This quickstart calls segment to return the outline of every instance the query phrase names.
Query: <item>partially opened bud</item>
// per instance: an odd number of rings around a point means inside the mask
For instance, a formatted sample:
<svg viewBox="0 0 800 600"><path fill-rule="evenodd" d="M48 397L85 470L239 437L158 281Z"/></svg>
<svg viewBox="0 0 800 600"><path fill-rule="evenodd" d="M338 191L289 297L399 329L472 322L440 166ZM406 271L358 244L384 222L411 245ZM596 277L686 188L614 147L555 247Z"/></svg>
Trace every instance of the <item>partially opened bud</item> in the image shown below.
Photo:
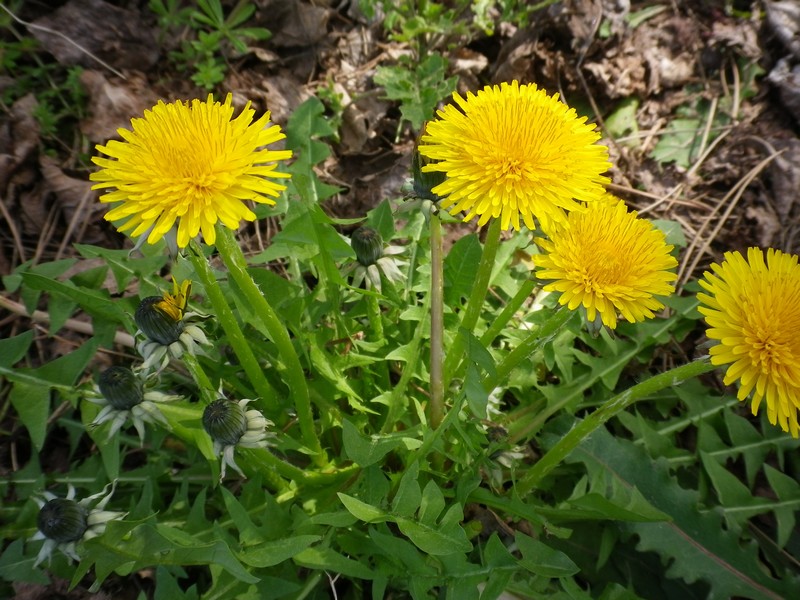
<svg viewBox="0 0 800 600"><path fill-rule="evenodd" d="M375 264L383 255L383 239L378 231L370 227L365 226L354 231L351 235L351 245L356 255L357 260L361 265L368 266Z"/></svg>
<svg viewBox="0 0 800 600"><path fill-rule="evenodd" d="M59 543L75 542L81 539L88 528L87 515L86 509L73 500L61 498L56 498L49 501L42 506L37 517L37 527L44 536Z"/></svg>
<svg viewBox="0 0 800 600"><path fill-rule="evenodd" d="M135 322L144 335L150 340L166 346L178 341L184 329L184 324L182 320L175 320L167 312L160 310L158 305L164 302L162 297L153 296L142 299L134 315Z"/></svg>
<svg viewBox="0 0 800 600"><path fill-rule="evenodd" d="M154 296L144 298L140 303L134 315L135 321L139 328L137 335L145 338L137 342L137 349L144 359L142 368L145 372L157 365L159 371L167 366L171 358L181 358L185 352L194 355L198 348L197 344L208 344L208 340L200 327L193 323L201 316L195 312L186 312L191 291L191 281L186 280L181 283L173 279L173 293L165 292L162 297Z"/></svg>
<svg viewBox="0 0 800 600"><path fill-rule="evenodd" d="M247 419L244 409L237 402L224 399L219 399L206 406L202 418L203 426L214 442L222 446L235 445L247 431Z"/></svg>
<svg viewBox="0 0 800 600"><path fill-rule="evenodd" d="M143 399L143 391L140 379L128 368L115 366L104 371L100 376L98 383L99 391L113 408L119 410L127 410L141 403Z"/></svg>

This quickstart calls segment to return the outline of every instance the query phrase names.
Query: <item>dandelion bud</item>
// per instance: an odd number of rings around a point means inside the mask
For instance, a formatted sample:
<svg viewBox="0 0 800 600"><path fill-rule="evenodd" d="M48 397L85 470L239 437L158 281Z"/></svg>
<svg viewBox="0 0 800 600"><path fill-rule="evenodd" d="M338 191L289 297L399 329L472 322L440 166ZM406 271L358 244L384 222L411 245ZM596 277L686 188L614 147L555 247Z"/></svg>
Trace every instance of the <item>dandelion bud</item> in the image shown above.
<svg viewBox="0 0 800 600"><path fill-rule="evenodd" d="M358 262L364 266L369 266L374 264L383 256L383 239L378 231L369 227L361 227L353 232L351 236L351 245L356 255Z"/></svg>
<svg viewBox="0 0 800 600"><path fill-rule="evenodd" d="M412 155L412 161L411 170L413 189L413 194L418 198L435 202L439 201L441 197L433 192L433 188L441 184L445 181L446 177L445 173L440 171L433 171L423 172L422 167L432 162L431 160L423 156L415 149ZM425 127L421 135L424 135Z"/></svg>
<svg viewBox="0 0 800 600"><path fill-rule="evenodd" d="M102 395L115 410L127 410L141 403L143 399L143 392L141 382L130 369L123 367L111 367L103 372L100 376L98 383L99 390Z"/></svg>
<svg viewBox="0 0 800 600"><path fill-rule="evenodd" d="M159 309L159 304L164 302L163 297L152 296L142 299L133 317L137 325L147 338L162 345L169 345L177 341L184 329L184 324L182 320L175 320L166 312Z"/></svg>
<svg viewBox="0 0 800 600"><path fill-rule="evenodd" d="M72 500L60 498L56 498L49 501L42 506L37 517L37 527L43 535L59 543L66 543L78 541L82 538L88 527L87 516L87 510L76 502Z"/></svg>
<svg viewBox="0 0 800 600"><path fill-rule="evenodd" d="M247 431L247 418L244 409L237 402L224 399L220 399L211 403L205 408L202 419L204 428L215 443L224 446L234 446Z"/></svg>

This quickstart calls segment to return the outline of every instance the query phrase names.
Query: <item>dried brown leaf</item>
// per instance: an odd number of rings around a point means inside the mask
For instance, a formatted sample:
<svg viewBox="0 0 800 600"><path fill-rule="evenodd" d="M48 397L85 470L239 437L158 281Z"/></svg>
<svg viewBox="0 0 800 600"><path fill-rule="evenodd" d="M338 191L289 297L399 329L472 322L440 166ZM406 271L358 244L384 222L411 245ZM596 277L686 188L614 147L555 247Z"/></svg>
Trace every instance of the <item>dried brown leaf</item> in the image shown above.
<svg viewBox="0 0 800 600"><path fill-rule="evenodd" d="M330 10L324 7L295 1L280 0L267 3L271 23L270 28L273 33L270 43L278 47L306 47L314 45L322 41L327 36L327 24L330 17Z"/></svg>
<svg viewBox="0 0 800 600"><path fill-rule="evenodd" d="M778 238L782 228L781 222L775 212L763 206L750 205L745 208L745 213L748 219L754 220L757 224L758 238L757 244L761 247L771 247L775 245L774 242Z"/></svg>
<svg viewBox="0 0 800 600"><path fill-rule="evenodd" d="M88 199L96 195L91 189L92 183L84 179L73 178L65 174L58 164L57 160L43 154L40 158L40 169L49 191L55 195L59 207L63 212L67 221L73 220L79 207L86 206Z"/></svg>
<svg viewBox="0 0 800 600"><path fill-rule="evenodd" d="M39 125L33 115L38 103L33 94L29 94L19 99L12 105L8 119L0 123L0 177L0 196L8 198L7 186L16 170L37 151L40 140L40 130Z"/></svg>
<svg viewBox="0 0 800 600"><path fill-rule="evenodd" d="M800 124L800 64L792 66L791 61L789 57L783 57L770 72L766 80L778 89L780 99L783 104L793 116L796 121Z"/></svg>
<svg viewBox="0 0 800 600"><path fill-rule="evenodd" d="M72 0L55 11L34 21L30 31L46 50L55 56L59 63L66 65L97 66L97 61L87 53L93 54L114 67L121 69L147 69L157 61L159 52L153 30L142 22L139 13L114 6L101 0Z"/></svg>
<svg viewBox="0 0 800 600"><path fill-rule="evenodd" d="M265 97L266 105L270 109L272 121L281 124L285 124L293 112L300 104L312 95L304 86L299 86L296 80L285 75L276 75L263 78L261 85L266 91Z"/></svg>
<svg viewBox="0 0 800 600"><path fill-rule="evenodd" d="M119 137L116 130L123 127L130 130L131 118L142 116L145 110L151 108L157 101L156 95L151 91L143 75L137 74L131 75L125 82L109 82L101 71L87 70L81 74L81 82L86 88L89 98L88 117L80 122L81 132L94 142L104 142L109 139Z"/></svg>
<svg viewBox="0 0 800 600"><path fill-rule="evenodd" d="M768 169L768 173L773 193L773 205L781 221L786 223L794 209L796 212L800 195L800 140L793 138L781 140L773 140L771 145L777 149L782 150L782 154L771 163Z"/></svg>
<svg viewBox="0 0 800 600"><path fill-rule="evenodd" d="M795 58L800 59L800 5L794 0L785 0L776 2L765 2L766 14L766 26L771 33L776 36Z"/></svg>

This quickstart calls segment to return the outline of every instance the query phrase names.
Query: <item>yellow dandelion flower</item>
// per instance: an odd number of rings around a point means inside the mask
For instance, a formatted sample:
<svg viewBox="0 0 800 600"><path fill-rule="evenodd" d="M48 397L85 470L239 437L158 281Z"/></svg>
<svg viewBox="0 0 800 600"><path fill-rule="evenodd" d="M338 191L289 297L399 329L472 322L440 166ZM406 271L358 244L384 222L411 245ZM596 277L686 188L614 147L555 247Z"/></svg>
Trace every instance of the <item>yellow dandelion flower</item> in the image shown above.
<svg viewBox="0 0 800 600"><path fill-rule="evenodd" d="M431 190L443 198L442 205L453 213L467 211L465 222L479 215L479 226L491 219L500 217L502 229L520 228L520 216L528 228L535 228L534 217L543 224L565 221L565 212L580 207L576 200L589 202L600 198L609 179L600 175L610 167L607 147L596 144L601 135L572 109L559 101L558 94L550 96L532 84L520 85L515 81L497 86L487 86L475 95L468 93L466 100L456 93L452 96L457 105L449 105L437 113L439 118L429 123L418 150L422 156L435 161L422 167L422 172L444 172L446 180Z"/></svg>
<svg viewBox="0 0 800 600"><path fill-rule="evenodd" d="M191 280L185 280L179 285L177 281L173 278L173 293L164 292L161 301L157 302L153 305L176 322L183 319L191 291Z"/></svg>
<svg viewBox="0 0 800 600"><path fill-rule="evenodd" d="M627 212L625 204L610 195L580 210L570 212L564 225L555 225L547 231L550 239L539 238L535 240L545 253L533 257L534 264L541 269L537 273L538 279L553 280L544 286L543 290L561 292L559 302L573 310L582 305L586 309L588 321L594 322L598 314L606 326L612 329L616 328L618 312L630 323L654 317L654 312L664 307L654 296L671 294L674 290L675 274L669 271L677 265L676 259L670 255L673 246L666 244L665 236L647 220L638 218L636 212Z"/></svg>
<svg viewBox="0 0 800 600"><path fill-rule="evenodd" d="M726 385L739 381L738 400L743 401L752 394L752 414L757 414L761 401L766 398L768 419L797 439L799 431L797 414L800 407L800 273L797 256L785 254L778 250L768 249L765 262L763 250L749 247L746 260L739 252L727 252L721 265L714 263L699 282L707 293L699 293L697 297L702 305L699 309L708 324L707 337L718 342L710 351L712 365L729 365L723 378Z"/></svg>
<svg viewBox="0 0 800 600"><path fill-rule="evenodd" d="M269 204L286 187L270 179L289 178L288 174L277 172L275 161L291 158L291 151L276 151L265 149L268 145L285 138L278 125L267 127L270 117L269 111L253 122L254 111L249 102L234 120L230 93L224 103L214 102L210 94L205 103L196 99L189 102L159 103L142 118L132 119L132 131L122 128L117 131L124 141L112 140L96 149L112 158L94 157L93 162L102 168L90 176L95 189L113 188L99 199L103 203L119 203L106 214L105 219L111 221L127 219L118 229L136 237L149 231L147 243L155 243L177 223L177 245L184 248L200 231L208 244L215 243L215 224L220 221L229 228L236 229L242 219L252 221L256 217L247 205L247 201Z"/></svg>

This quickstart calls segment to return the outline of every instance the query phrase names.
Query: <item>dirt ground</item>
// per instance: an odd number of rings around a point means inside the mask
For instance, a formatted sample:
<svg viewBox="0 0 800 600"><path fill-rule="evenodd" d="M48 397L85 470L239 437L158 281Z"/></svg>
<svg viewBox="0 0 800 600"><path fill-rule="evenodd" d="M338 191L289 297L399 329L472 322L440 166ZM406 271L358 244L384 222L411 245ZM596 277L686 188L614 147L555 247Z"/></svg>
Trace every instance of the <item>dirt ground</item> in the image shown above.
<svg viewBox="0 0 800 600"><path fill-rule="evenodd" d="M527 27L500 22L492 35L454 36L433 49L447 56L461 92L512 79L536 83L594 117L603 128L614 166L612 190L648 217L678 221L688 241L681 263L681 282L700 271L724 251L756 245L798 252L798 187L800 183L800 42L800 8L796 2L574 0L555 4L533 14ZM0 113L0 274L7 274L24 261L42 262L70 256L75 242L119 247L128 242L101 219L104 212L88 182L94 145L108 140L159 99L205 97L206 91L197 87L166 58L180 40L159 36L156 18L145 1L72 0L66 3L32 1L21 3L13 18L6 12L0 36L6 44L30 35L39 41L30 56L0 74L0 89L9 100ZM341 123L333 154L320 168L322 177L342 190L324 209L340 217L360 216L383 198L399 197L413 148L414 132L399 120L399 111L373 79L377 66L395 64L409 45L389 39L379 14L370 22L358 9L358 2L258 0L252 25L267 27L274 35L229 60L228 74L218 90L233 91L235 104L251 100L283 126L294 108L322 88L339 95L340 109L330 117ZM64 110L55 128L42 126L36 117L47 86L18 80L28 59L47 75L59 68L83 67L72 86L83 93L73 115ZM8 336L11 316L0 319L0 330ZM270 223L259 223L260 233L268 236Z"/></svg>
<svg viewBox="0 0 800 600"><path fill-rule="evenodd" d="M800 250L800 3L733 0L574 0L559 2L532 14L527 26L498 21L494 33L440 39L432 50L447 57L461 93L504 81L532 82L561 96L600 124L613 162L612 190L647 217L679 222L687 243L680 256L680 284L684 284L727 251L756 246L777 248L797 254ZM159 100L203 98L208 94L167 58L181 40L161 35L146 0L72 0L65 2L33 1L0 3L0 275L7 275L24 262L40 263L75 256L74 243L96 244L115 249L132 245L102 218L104 211L88 181L95 144L102 144ZM319 168L320 177L342 190L323 207L333 217L360 217L384 198L399 198L416 136L374 78L377 67L393 65L410 48L387 35L380 13L368 20L352 0L256 0L252 26L268 27L273 37L229 58L227 75L217 95L231 91L238 106L251 99L258 111L271 110L274 121L284 126L292 111L312 94L338 98L338 106L328 102L331 122L340 125L331 156ZM84 338L79 314L61 336L47 337L46 314L28 315L18 296L0 289L0 339L37 327L40 333L33 363L44 362L74 349ZM246 225L243 235L255 250L268 240L275 224L265 221ZM26 598L82 598L86 592L35 588L22 590ZM2 433L15 426L6 413ZM0 399L8 393L0 381Z"/></svg>

